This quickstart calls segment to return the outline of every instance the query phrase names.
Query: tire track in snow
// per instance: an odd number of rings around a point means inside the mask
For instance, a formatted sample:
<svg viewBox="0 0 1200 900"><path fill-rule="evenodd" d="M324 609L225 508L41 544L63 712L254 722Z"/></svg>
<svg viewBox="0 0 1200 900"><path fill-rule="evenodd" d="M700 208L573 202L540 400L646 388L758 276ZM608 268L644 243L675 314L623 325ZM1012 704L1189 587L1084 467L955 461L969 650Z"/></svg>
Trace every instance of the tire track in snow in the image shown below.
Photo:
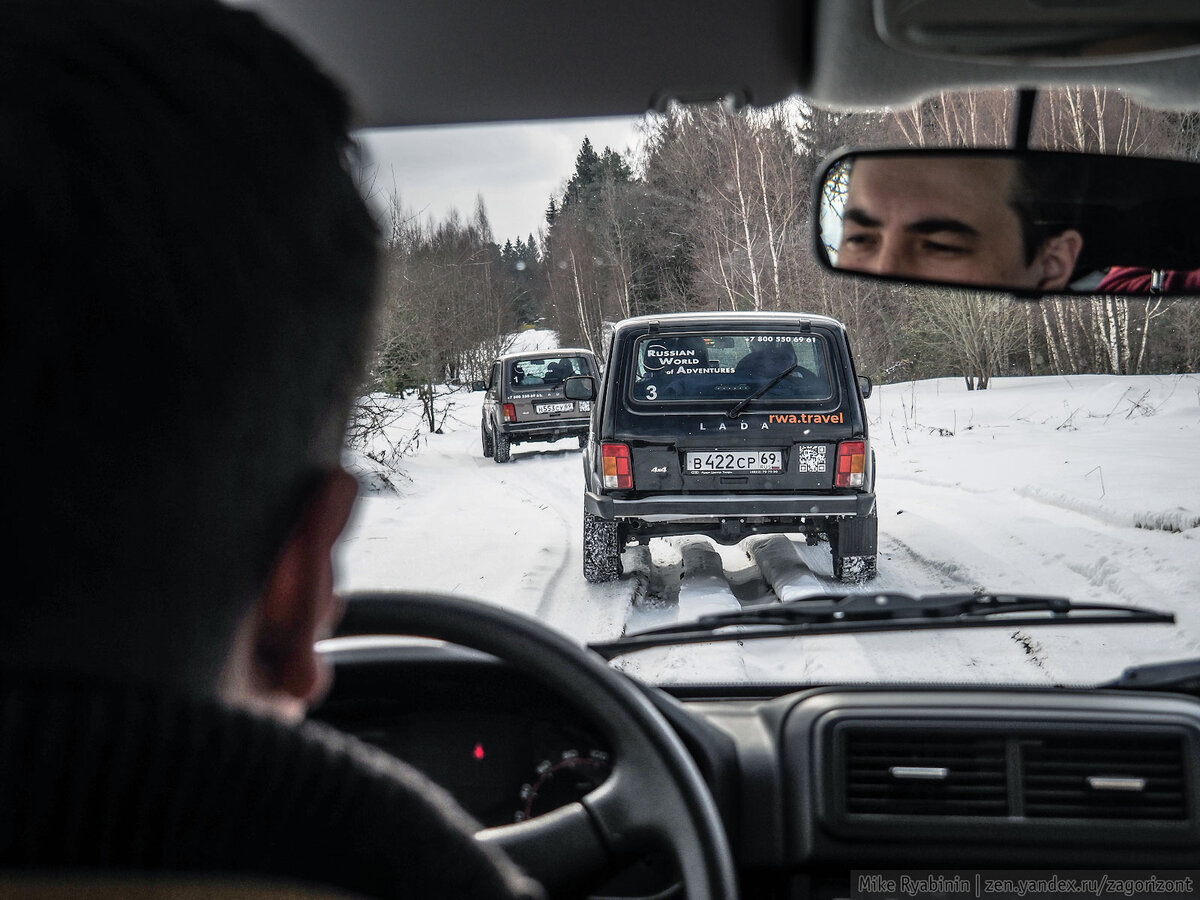
<svg viewBox="0 0 1200 900"><path fill-rule="evenodd" d="M517 455L507 465L523 463L536 470L536 476L523 479L521 500L536 504L549 521L537 543L540 555L538 562L528 567L523 579L536 596L535 617L581 642L613 639L622 633L637 583L635 579L623 579L608 585L588 585L582 577L582 480L578 447Z"/></svg>
<svg viewBox="0 0 1200 900"><path fill-rule="evenodd" d="M787 535L776 534L749 538L740 543L747 556L757 567L764 581L771 587L779 602L786 602L831 589L802 560L793 541Z"/></svg>
<svg viewBox="0 0 1200 900"><path fill-rule="evenodd" d="M917 680L967 684L995 683L1050 684L1056 679L1007 629L985 629L805 636L693 645L649 651L620 660L619 668L652 682L706 682L727 679L751 683L910 682ZM713 596L729 582L729 561L739 556L759 558L764 580L774 584L789 599L799 599L815 590L841 592L846 589L867 593L881 589L935 591L948 588L962 590L962 585L947 579L941 567L928 568L914 553L905 563L891 567L891 584L843 585L833 580L827 547L809 547L800 539L776 535L750 538L735 547L713 547L702 539L674 539L684 544L684 571L679 606L631 614L630 632L692 619L705 612L739 608L730 589L722 602ZM700 607L685 610L689 582L695 586ZM725 552L725 563L720 572L715 571L720 550ZM826 572L815 571L818 560ZM764 602L778 602L778 594Z"/></svg>
<svg viewBox="0 0 1200 900"><path fill-rule="evenodd" d="M640 563L650 565L649 582L652 592L656 584L661 592L652 603L631 610L628 625L631 632L694 620L703 615L735 611L742 608L728 580L720 554L706 538L684 537L652 541L650 547L636 547ZM729 653L733 645L744 651L744 641L708 645L703 644L667 647L618 659L614 665L628 674L656 684L714 679L746 683L752 679L744 652ZM704 660L715 657L717 661L711 668Z"/></svg>
<svg viewBox="0 0 1200 900"><path fill-rule="evenodd" d="M403 492L378 491L361 497L350 527L337 547L338 591L351 591L361 587L457 593L538 617L581 642L621 634L630 604L631 585L614 586L617 590L590 590L582 578L582 479L580 457L576 443L520 445L509 462L502 465L482 456L479 437L480 395L465 395L443 435L422 435L420 452L403 460Z"/></svg>
<svg viewBox="0 0 1200 900"><path fill-rule="evenodd" d="M1028 654L1030 663L1043 669L1054 683L1093 683L1117 676L1127 665L1199 656L1200 615L1185 608L1189 597L1200 596L1200 567L1180 563L1179 543L1186 536L1102 522L1090 514L1009 489L973 496L965 505L958 488L933 486L922 479L892 476L890 490L880 504L881 548L898 546L927 567L928 574L942 574L969 589L1068 596L1074 600L1167 608L1181 600L1177 626L1125 625L1042 627L1017 631L1010 637ZM1070 552L1047 550L1056 547L1070 547ZM1037 644L1037 652L1029 651L1030 640Z"/></svg>
<svg viewBox="0 0 1200 900"><path fill-rule="evenodd" d="M916 673L937 672L941 680L974 684L989 679L1047 682L1051 679L1013 642L1014 638L1001 629L988 635L948 629L943 631L924 631L918 636L901 633L837 637L833 643L819 644L822 638L812 637L804 671L812 678L829 678L832 666L823 658L828 650L853 644L857 651L854 664L840 667L856 669L846 677L856 680L910 681ZM843 584L833 580L827 545L811 546L801 539L774 536L761 542L774 542L764 555L761 543L757 554L766 564L768 579L785 590L784 596L802 597L805 590L816 584L820 590L868 594L885 590L905 591L916 594L963 590L966 586L963 573L956 565L924 558L893 537L881 533L879 542L880 574L874 581L860 584ZM787 549L779 540L790 542L791 557ZM940 661L931 668L930 660Z"/></svg>

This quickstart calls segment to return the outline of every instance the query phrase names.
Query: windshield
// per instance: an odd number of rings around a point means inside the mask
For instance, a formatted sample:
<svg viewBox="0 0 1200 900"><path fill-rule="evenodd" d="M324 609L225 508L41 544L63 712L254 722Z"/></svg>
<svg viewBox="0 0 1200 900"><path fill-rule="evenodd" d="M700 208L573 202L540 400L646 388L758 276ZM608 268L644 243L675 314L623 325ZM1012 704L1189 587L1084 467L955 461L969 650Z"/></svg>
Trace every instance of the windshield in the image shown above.
<svg viewBox="0 0 1200 900"><path fill-rule="evenodd" d="M462 594L528 613L586 644L815 592L1030 593L1175 612L1177 623L990 628L760 639L660 648L618 657L613 664L654 683L803 684L904 682L1094 684L1117 677L1126 666L1200 656L1200 475L1200 304L1188 298L1087 296L1026 302L995 293L863 280L818 267L812 230L815 173L839 146L1003 146L1011 130L1012 92L943 95L918 109L836 116L791 101L771 110L732 112L720 106L680 108L640 118L363 133L365 175L386 234L383 337L352 428L348 459L363 485L354 520L339 547L339 589L423 589ZM1048 149L1194 158L1194 132L1115 93L1089 90L1048 92L1034 113L1033 142ZM845 327L847 347L791 326L642 329L617 367L619 323L633 317L701 313L825 315ZM614 519L620 569L608 581L584 577L588 541L580 520L588 492L613 503L672 502ZM558 400L506 416L504 398L487 389L497 359L520 353L499 376L519 391L587 374L596 400ZM872 520L874 579L838 578L837 537L852 515ZM605 397L617 397L664 433L615 434L622 421ZM923 235L921 251L943 261L956 253L946 236ZM692 533L672 533L685 506L738 499L691 514ZM779 511L790 497L819 495L807 517ZM593 415L588 430L571 432L561 422L575 411ZM841 220L824 223L831 257L840 252ZM595 352L596 371L582 356L559 354L563 347ZM700 452L721 463L686 473ZM1024 253L1017 217L1011 252ZM778 376L758 399L728 413Z"/></svg>
<svg viewBox="0 0 1200 900"><path fill-rule="evenodd" d="M738 334L719 332L675 337L647 336L639 341L634 358L633 396L638 400L676 402L744 399L778 378L763 395L768 401L825 400L833 396L826 370L824 340L816 336L781 332Z"/></svg>
<svg viewBox="0 0 1200 900"><path fill-rule="evenodd" d="M508 365L508 377L511 388L522 389L561 384L567 377L590 374L586 360L579 356L547 356L510 361Z"/></svg>

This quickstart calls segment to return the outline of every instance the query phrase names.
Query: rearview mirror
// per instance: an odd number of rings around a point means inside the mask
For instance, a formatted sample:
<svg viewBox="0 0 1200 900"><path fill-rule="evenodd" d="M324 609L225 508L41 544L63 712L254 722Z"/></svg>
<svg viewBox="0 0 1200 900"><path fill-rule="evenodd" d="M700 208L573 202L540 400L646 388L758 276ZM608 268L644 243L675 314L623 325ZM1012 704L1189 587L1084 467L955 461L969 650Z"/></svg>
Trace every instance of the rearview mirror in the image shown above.
<svg viewBox="0 0 1200 900"><path fill-rule="evenodd" d="M1200 231L1193 222L1200 198L1200 164L1181 161L1054 152L958 149L844 152L831 159L820 171L815 231L821 262L832 269L891 279L1007 291L1027 296L1050 294L1200 294Z"/></svg>
<svg viewBox="0 0 1200 900"><path fill-rule="evenodd" d="M595 382L591 376L571 376L564 381L564 392L566 397L573 400L586 401L594 399L595 395Z"/></svg>

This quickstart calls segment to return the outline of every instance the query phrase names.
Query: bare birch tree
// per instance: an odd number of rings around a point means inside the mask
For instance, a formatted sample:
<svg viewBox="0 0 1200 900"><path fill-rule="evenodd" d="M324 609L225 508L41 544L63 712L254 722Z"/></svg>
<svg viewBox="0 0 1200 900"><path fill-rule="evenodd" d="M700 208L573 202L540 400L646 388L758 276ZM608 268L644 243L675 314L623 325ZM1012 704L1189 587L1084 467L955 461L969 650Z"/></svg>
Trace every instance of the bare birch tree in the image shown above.
<svg viewBox="0 0 1200 900"><path fill-rule="evenodd" d="M1007 372L1010 356L1020 349L1025 323L1023 308L1005 296L978 291L959 291L919 289L910 293L913 315L911 331L913 343L936 355L944 355L946 362L954 367L963 378L968 390L986 390L992 377Z"/></svg>

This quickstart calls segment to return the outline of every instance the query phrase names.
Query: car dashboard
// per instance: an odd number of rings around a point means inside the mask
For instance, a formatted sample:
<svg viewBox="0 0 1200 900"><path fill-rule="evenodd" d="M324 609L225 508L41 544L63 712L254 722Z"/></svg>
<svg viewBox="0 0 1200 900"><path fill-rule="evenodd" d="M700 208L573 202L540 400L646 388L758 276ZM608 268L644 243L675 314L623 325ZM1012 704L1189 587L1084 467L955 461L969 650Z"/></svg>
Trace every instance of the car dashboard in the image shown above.
<svg viewBox="0 0 1200 900"><path fill-rule="evenodd" d="M1197 867L1200 833L1195 772L1200 771L1200 703L1186 695L1135 691L934 685L864 685L785 688L725 685L645 690L690 751L715 798L732 845L744 897L850 898L853 877L880 872L1021 872L1051 877L1081 870L1167 874ZM603 781L610 767L609 744L581 707L491 656L449 645L349 645L328 652L337 669L333 692L312 715L402 757L444 786L485 826L522 821L581 798ZM650 897L671 895L670 861L649 857L622 862L620 874L596 896Z"/></svg>
<svg viewBox="0 0 1200 900"><path fill-rule="evenodd" d="M517 671L488 656L457 649L409 648L399 651L372 651L338 663L335 689L313 716L407 761L450 792L475 819L488 828L525 821L585 795L604 781L610 769L608 744L588 722L586 714L552 692L522 677Z"/></svg>

